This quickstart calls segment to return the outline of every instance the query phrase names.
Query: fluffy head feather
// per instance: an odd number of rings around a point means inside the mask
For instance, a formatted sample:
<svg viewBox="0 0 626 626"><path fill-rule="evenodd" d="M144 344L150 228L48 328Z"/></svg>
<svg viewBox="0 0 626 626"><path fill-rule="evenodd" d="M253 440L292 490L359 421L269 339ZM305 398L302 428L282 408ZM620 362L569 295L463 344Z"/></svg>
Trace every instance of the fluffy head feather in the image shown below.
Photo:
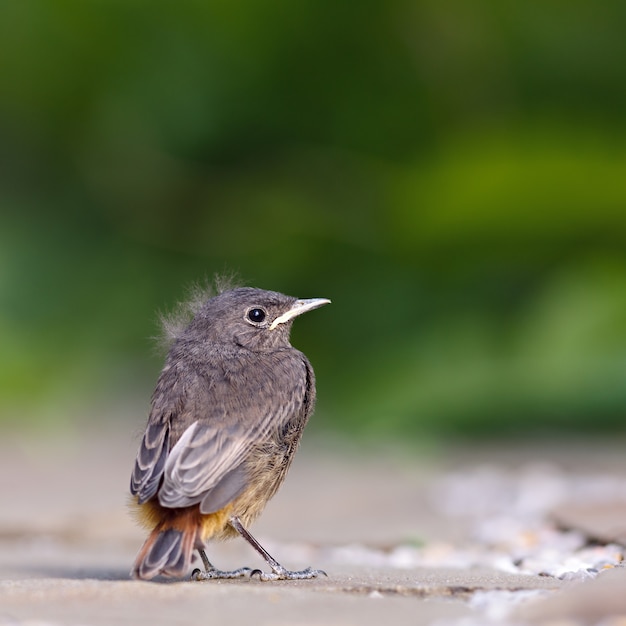
<svg viewBox="0 0 626 626"><path fill-rule="evenodd" d="M174 309L167 313L159 313L159 320L161 332L156 339L158 347L166 353L171 346L180 336L185 329L200 310L205 302L209 299L224 292L240 286L240 280L235 273L215 275L212 282L206 280L202 283L193 283L188 289L187 299L175 305Z"/></svg>

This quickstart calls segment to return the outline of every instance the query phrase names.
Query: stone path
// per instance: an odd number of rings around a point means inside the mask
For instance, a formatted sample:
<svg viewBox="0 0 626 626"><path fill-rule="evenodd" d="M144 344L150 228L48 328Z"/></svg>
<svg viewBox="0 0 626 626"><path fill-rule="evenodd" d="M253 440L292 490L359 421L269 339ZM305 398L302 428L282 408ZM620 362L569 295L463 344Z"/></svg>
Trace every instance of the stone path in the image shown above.
<svg viewBox="0 0 626 626"><path fill-rule="evenodd" d="M35 626L129 624L253 624L351 625L386 623L443 626L589 624L620 626L626 625L626 569L620 566L626 529L626 466L619 441L585 446L453 449L437 455L369 447L340 453L337 444L308 437L286 483L253 530L269 551L288 568L318 567L327 570L329 578L264 584L256 580L192 582L139 582L128 580L128 570L144 536L126 512L126 489L137 441L119 431L76 434L61 441L53 436L5 435L0 442L0 625ZM263 565L243 540L209 547L210 558L221 568Z"/></svg>

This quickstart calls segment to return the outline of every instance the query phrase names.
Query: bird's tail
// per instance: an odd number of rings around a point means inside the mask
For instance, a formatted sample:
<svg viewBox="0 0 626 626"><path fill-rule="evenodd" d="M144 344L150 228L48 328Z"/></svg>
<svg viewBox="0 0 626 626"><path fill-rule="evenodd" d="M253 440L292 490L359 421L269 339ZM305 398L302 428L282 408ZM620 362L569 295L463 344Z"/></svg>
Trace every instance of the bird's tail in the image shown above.
<svg viewBox="0 0 626 626"><path fill-rule="evenodd" d="M183 577L189 569L198 531L197 521L192 511L181 510L178 514L158 523L145 542L137 556L131 572L132 577L139 579L151 579L159 574L172 577Z"/></svg>

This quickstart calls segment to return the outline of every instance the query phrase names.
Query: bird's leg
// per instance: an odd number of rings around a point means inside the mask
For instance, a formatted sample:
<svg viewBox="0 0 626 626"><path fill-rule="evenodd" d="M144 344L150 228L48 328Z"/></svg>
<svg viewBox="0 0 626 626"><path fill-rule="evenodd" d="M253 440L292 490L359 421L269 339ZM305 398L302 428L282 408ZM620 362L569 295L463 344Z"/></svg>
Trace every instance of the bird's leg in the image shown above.
<svg viewBox="0 0 626 626"><path fill-rule="evenodd" d="M208 558L204 549L200 548L201 549L198 549L199 554L203 563L204 568L207 572L215 569L215 567L209 562Z"/></svg>
<svg viewBox="0 0 626 626"><path fill-rule="evenodd" d="M228 520L231 526L259 553L268 564L273 572L266 572L256 569L251 572L250 576L258 575L261 581L280 580L289 580L308 579L317 577L321 575L327 576L326 571L309 568L299 571L291 571L286 569L275 560L247 530L242 524L238 517L234 516Z"/></svg>
<svg viewBox="0 0 626 626"><path fill-rule="evenodd" d="M202 547L197 549L203 563L204 568L204 572L197 568L193 571L191 576L192 580L199 581L213 579L231 579L245 577L249 577L253 570L247 567L240 568L232 571L224 571L216 569L209 560L204 549Z"/></svg>

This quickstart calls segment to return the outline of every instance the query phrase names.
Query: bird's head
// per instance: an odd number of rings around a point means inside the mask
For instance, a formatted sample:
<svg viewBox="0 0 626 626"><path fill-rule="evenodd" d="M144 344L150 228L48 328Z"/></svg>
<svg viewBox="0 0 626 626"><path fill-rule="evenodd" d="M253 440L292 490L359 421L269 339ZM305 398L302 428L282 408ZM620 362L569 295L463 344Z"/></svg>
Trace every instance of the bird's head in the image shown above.
<svg viewBox="0 0 626 626"><path fill-rule="evenodd" d="M207 300L199 309L183 335L204 342L234 344L255 351L266 351L288 346L291 327L294 319L304 313L330 303L330 300L322 298L300 299L275 292L246 287L242 287L223 292Z"/></svg>

